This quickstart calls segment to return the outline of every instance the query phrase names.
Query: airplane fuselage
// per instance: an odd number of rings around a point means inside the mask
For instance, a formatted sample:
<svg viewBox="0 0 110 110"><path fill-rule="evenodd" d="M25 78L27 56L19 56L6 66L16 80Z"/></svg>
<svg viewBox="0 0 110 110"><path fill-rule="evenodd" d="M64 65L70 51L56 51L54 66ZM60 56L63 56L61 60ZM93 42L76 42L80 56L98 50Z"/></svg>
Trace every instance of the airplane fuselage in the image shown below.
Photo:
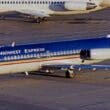
<svg viewBox="0 0 110 110"><path fill-rule="evenodd" d="M63 15L66 14L74 14L85 13L89 13L89 12L98 10L104 8L102 7L97 6L96 8L94 7L90 9L87 6L87 2L88 4L89 0L72 0L74 1L68 0L30 0L32 1L24 0L0 0L0 12L4 12L15 11L21 12L21 10L26 13L26 11L41 11L45 12L45 13L50 15L55 14ZM74 8L75 6L75 10ZM71 9L72 8L74 9Z"/></svg>
<svg viewBox="0 0 110 110"><path fill-rule="evenodd" d="M94 51L92 55L94 57L92 58L98 57L98 59L101 54L103 59L105 54L105 56L108 58L110 54L108 52L108 56L106 56L107 53L104 54L100 53L105 51L106 52L110 51L110 39L108 38L97 38L95 39L76 40L71 41L53 42L49 43L35 44L19 45L9 46L1 46L0 49L0 74L14 73L21 72L32 71L36 71L40 69L44 64L81 64L81 55L85 57L85 55L87 55L87 57L92 57L88 53L91 48ZM86 53L85 50L87 51L87 54L82 54L80 53L83 51ZM85 63L93 63L93 61L88 61ZM95 49L98 49L98 54L96 54L97 51L93 49Z"/></svg>

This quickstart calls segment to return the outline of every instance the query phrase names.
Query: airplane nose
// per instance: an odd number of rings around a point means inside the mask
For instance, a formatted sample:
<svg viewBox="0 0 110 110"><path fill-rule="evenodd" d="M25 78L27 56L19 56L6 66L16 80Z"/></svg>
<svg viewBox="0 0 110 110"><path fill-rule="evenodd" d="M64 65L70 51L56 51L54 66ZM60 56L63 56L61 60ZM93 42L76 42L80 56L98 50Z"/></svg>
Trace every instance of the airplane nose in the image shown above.
<svg viewBox="0 0 110 110"><path fill-rule="evenodd" d="M98 6L94 3L89 3L88 1L87 6L87 10L90 10L96 8Z"/></svg>

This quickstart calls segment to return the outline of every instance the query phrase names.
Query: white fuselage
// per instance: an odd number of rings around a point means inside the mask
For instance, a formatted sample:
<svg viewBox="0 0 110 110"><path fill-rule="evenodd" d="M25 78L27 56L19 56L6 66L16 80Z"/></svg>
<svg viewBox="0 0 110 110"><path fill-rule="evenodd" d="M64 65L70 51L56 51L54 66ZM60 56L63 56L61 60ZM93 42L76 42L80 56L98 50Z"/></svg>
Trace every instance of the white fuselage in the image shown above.
<svg viewBox="0 0 110 110"><path fill-rule="evenodd" d="M96 3L97 7L90 10L83 10L81 9L80 11L80 6L85 4L81 4L83 3L91 2L88 0L29 0L31 1L27 0L0 0L0 12L5 12L14 11L21 12L21 10L25 12L27 11L31 11L29 12L34 11L35 13L35 11L39 12L37 11L42 11L46 13L47 14L51 15L52 14L61 14L59 15L68 14L72 14L85 13L89 13L89 12L98 10L104 8L97 5L97 1L98 0L94 1L96 0L93 0L93 3ZM76 4L81 3L79 6L79 10L68 10L65 8L65 4L69 2L71 5L74 2L79 2ZM73 6L75 6L74 4ZM92 3L92 0L91 1Z"/></svg>

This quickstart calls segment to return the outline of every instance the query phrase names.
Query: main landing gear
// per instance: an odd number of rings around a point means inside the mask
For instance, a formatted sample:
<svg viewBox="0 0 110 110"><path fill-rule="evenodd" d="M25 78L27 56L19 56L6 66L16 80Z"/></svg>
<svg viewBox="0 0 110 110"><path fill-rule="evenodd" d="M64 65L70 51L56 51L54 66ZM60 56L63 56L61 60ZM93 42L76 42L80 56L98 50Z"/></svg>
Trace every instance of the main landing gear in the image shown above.
<svg viewBox="0 0 110 110"><path fill-rule="evenodd" d="M31 21L34 23L40 23L48 20L47 19L46 17L41 18L39 17L37 18L33 18L35 19Z"/></svg>
<svg viewBox="0 0 110 110"><path fill-rule="evenodd" d="M74 78L75 76L76 75L74 70L67 70L65 74L65 77L68 78Z"/></svg>

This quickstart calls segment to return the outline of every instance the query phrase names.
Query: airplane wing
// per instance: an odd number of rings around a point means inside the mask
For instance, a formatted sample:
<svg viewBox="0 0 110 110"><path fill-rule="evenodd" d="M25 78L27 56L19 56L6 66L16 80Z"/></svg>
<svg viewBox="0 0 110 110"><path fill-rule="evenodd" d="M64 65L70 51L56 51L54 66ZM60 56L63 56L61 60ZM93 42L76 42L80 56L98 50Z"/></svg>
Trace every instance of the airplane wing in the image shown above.
<svg viewBox="0 0 110 110"><path fill-rule="evenodd" d="M15 11L23 14L26 14L31 16L42 17L40 18L46 17L50 17L48 14L43 11L30 10L18 10L20 11Z"/></svg>
<svg viewBox="0 0 110 110"><path fill-rule="evenodd" d="M97 65L83 64L76 65L72 64L63 64L65 65L61 64L54 64L50 65L52 64L46 64L48 65L43 65L42 68L50 71L47 72L50 72L54 70L65 70L66 72L66 76L69 78L73 78L77 73L76 74L74 70L79 70L79 71L83 70L87 70L85 69L90 70L94 70L92 71L101 70L110 70L110 65Z"/></svg>
<svg viewBox="0 0 110 110"><path fill-rule="evenodd" d="M75 63L75 65L69 64L61 65L63 64L53 64L55 65L51 64L53 65L50 64L48 65L43 65L42 68L53 69L67 70L70 69L72 70L77 69L81 69L79 70L84 69L89 69L96 70L100 69L105 70L110 69L110 65L97 65L83 64L76 65Z"/></svg>

